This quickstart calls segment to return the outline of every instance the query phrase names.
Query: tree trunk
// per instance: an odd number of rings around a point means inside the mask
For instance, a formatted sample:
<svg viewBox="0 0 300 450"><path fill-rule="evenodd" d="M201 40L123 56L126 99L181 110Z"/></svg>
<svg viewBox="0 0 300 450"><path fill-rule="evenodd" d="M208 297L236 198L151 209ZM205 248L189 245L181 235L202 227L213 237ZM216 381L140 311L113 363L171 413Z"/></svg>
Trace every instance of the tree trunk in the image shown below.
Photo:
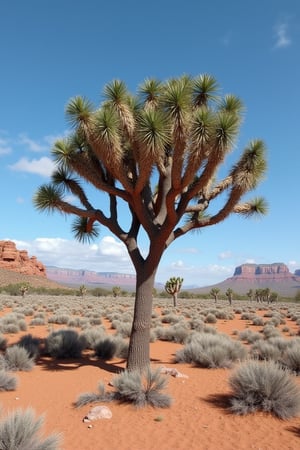
<svg viewBox="0 0 300 450"><path fill-rule="evenodd" d="M150 333L152 314L152 307L153 299L152 295L153 291L155 276L155 272L149 276L144 274L144 270L137 270L136 291L133 324L130 338L127 363L127 370L137 370L142 371L150 365Z"/></svg>
<svg viewBox="0 0 300 450"><path fill-rule="evenodd" d="M176 307L177 305L177 293L174 293L173 296L173 307Z"/></svg>

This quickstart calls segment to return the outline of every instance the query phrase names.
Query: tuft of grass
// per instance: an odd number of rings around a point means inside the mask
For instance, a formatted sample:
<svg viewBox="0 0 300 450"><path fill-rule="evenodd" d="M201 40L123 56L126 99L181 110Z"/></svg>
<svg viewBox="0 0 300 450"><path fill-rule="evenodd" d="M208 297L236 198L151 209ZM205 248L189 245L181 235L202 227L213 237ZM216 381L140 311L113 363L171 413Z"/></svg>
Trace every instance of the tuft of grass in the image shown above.
<svg viewBox="0 0 300 450"><path fill-rule="evenodd" d="M40 435L40 430L43 424L43 417L35 418L35 415L32 409L29 408L23 412L20 408L7 416L0 424L0 449L7 450L58 450L59 437L57 434L53 434L44 439Z"/></svg>
<svg viewBox="0 0 300 450"><path fill-rule="evenodd" d="M251 356L256 359L265 360L270 360L277 361L280 359L281 355L281 350L277 345L273 345L272 342L263 340L257 340L252 346L250 352Z"/></svg>
<svg viewBox="0 0 300 450"><path fill-rule="evenodd" d="M94 349L94 347L96 343L97 342L105 337L105 331L104 329L99 327L95 328L94 327L92 328L88 328L80 333L80 338L84 344L84 348L90 349Z"/></svg>
<svg viewBox="0 0 300 450"><path fill-rule="evenodd" d="M113 379L112 384L114 391L106 393L104 384L100 383L98 387L98 392L94 393L84 393L80 395L74 403L75 407L80 407L90 403L99 402L111 401L115 400L121 402L130 403L139 408L147 406L147 405L158 408L166 408L170 406L172 402L172 398L168 395L161 392L167 386L167 378L161 375L160 369L153 371L150 368L143 373L139 371L124 371Z"/></svg>
<svg viewBox="0 0 300 450"><path fill-rule="evenodd" d="M175 353L175 362L193 363L197 366L211 368L221 368L230 367L233 362L244 360L248 352L241 343L237 341L234 341L225 335L205 333L195 333L192 337L190 342L182 349Z"/></svg>
<svg viewBox="0 0 300 450"><path fill-rule="evenodd" d="M296 343L293 343L289 346L288 347L283 354L281 362L285 366L291 371L298 375L300 374L300 351L299 342L294 342Z"/></svg>
<svg viewBox="0 0 300 450"><path fill-rule="evenodd" d="M167 378L162 376L160 370L152 371L150 368L143 373L136 371L128 371L126 370L116 377L114 379L112 383L116 391L114 395L114 398L122 402L126 402L134 404L138 408L148 405L158 408L166 408L170 406L172 402L172 400L170 396L161 392L167 386Z"/></svg>
<svg viewBox="0 0 300 450"><path fill-rule="evenodd" d="M21 347L26 349L30 357L35 359L39 356L40 350L39 351L40 345L40 341L38 338L34 338L31 334L27 334L20 338L17 345Z"/></svg>
<svg viewBox="0 0 300 450"><path fill-rule="evenodd" d="M259 411L269 412L282 419L287 419L299 415L300 411L300 392L299 388L287 370L284 369L273 361L249 361L238 368L230 377L229 382L231 388L233 392L233 396L231 400L231 411L236 414L243 415Z"/></svg>
<svg viewBox="0 0 300 450"><path fill-rule="evenodd" d="M17 378L6 371L4 370L0 370L0 391L12 391L16 389L17 385Z"/></svg>
<svg viewBox="0 0 300 450"><path fill-rule="evenodd" d="M107 361L113 359L116 353L117 347L116 343L114 342L113 338L108 337L104 339L100 339L99 342L98 340L94 346L95 356L96 356L101 359Z"/></svg>
<svg viewBox="0 0 300 450"><path fill-rule="evenodd" d="M77 358L81 357L81 355L84 345L78 334L75 330L69 329L61 329L53 332L47 337L46 342L46 352L51 356L58 359Z"/></svg>
<svg viewBox="0 0 300 450"><path fill-rule="evenodd" d="M0 334L0 350L5 351L7 347L7 340L1 332Z"/></svg>
<svg viewBox="0 0 300 450"><path fill-rule="evenodd" d="M250 343L256 342L256 341L261 339L261 334L253 331L249 329L245 329L239 332L238 333L238 339L245 342Z"/></svg>
<svg viewBox="0 0 300 450"><path fill-rule="evenodd" d="M75 402L74 401L74 406L77 408L84 406L88 404L100 402L106 402L111 401L113 400L113 396L112 394L105 391L105 387L103 383L99 383L97 392L87 392L79 395L79 396Z"/></svg>
<svg viewBox="0 0 300 450"><path fill-rule="evenodd" d="M34 360L30 356L26 349L17 345L11 346L13 347L8 347L4 355L5 364L6 366L6 370L15 371L31 371L34 365Z"/></svg>

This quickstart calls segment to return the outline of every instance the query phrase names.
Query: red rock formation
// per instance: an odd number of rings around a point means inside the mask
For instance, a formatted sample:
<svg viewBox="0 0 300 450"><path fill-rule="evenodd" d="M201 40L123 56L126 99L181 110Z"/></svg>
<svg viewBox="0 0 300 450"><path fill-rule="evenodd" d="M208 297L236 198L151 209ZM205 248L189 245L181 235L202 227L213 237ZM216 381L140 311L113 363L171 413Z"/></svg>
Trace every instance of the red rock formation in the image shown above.
<svg viewBox="0 0 300 450"><path fill-rule="evenodd" d="M0 241L0 268L10 270L27 275L37 275L41 276L46 277L46 269L44 265L40 262L39 262L35 256L29 257L27 250L18 250L14 242L10 241Z"/></svg>
<svg viewBox="0 0 300 450"><path fill-rule="evenodd" d="M244 264L240 266L236 267L235 271L233 276L236 277L248 279L257 277L262 278L270 279L269 278L283 279L281 278L289 278L293 275L289 271L288 267L282 263L274 263L270 264Z"/></svg>

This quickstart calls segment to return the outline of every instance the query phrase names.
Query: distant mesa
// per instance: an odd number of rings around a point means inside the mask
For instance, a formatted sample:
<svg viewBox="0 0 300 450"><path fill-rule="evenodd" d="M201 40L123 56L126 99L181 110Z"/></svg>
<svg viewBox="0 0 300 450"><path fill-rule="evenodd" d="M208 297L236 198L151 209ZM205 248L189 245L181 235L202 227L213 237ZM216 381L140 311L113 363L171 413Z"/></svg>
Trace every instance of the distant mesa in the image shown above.
<svg viewBox="0 0 300 450"><path fill-rule="evenodd" d="M88 287L97 287L97 286L107 288L117 285L125 289L130 290L135 289L136 276L132 274L125 274L114 272L98 272L80 269L80 270L47 266L46 270L47 274L47 278L61 284L72 285L84 285Z"/></svg>
<svg viewBox="0 0 300 450"><path fill-rule="evenodd" d="M229 287L239 294L244 294L251 289L269 288L272 291L276 292L280 295L293 297L300 288L300 270L296 270L294 274L291 273L286 265L282 263L274 263L270 264L244 264L236 267L233 276L222 282L209 287L210 288L215 287L219 288L221 292L225 292ZM195 292L207 292L208 287L192 290Z"/></svg>
<svg viewBox="0 0 300 450"><path fill-rule="evenodd" d="M27 250L18 250L15 243L7 240L5 241L0 240L0 268L16 272L21 274L28 275L35 275L47 278L46 277L46 267L33 256L29 257Z"/></svg>
<svg viewBox="0 0 300 450"><path fill-rule="evenodd" d="M233 277L246 278L256 278L256 277L269 279L275 277L276 279L283 278L288 278L292 276L288 268L285 264L281 263L274 263L270 264L244 264L240 266L236 267Z"/></svg>

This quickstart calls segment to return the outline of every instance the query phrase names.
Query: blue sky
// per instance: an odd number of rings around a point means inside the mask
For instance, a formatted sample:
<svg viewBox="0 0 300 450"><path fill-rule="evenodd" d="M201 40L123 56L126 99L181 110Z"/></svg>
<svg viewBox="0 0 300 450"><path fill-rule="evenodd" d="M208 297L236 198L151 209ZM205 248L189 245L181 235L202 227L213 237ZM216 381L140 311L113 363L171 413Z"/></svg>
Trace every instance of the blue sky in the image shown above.
<svg viewBox="0 0 300 450"><path fill-rule="evenodd" d="M1 1L0 28L1 74L0 93L0 156L1 206L0 239L14 240L19 249L25 249L46 265L104 271L134 272L124 246L103 227L99 239L89 246L75 242L71 233L72 218L56 214L49 216L34 210L32 198L38 187L48 180L53 167L50 155L51 143L68 132L64 111L66 103L74 95L84 95L99 105L104 85L114 79L123 79L133 93L144 78L155 77L163 80L186 73L194 76L206 72L216 77L224 93L233 93L242 99L247 109L237 147L224 168L228 168L244 146L253 138L263 138L268 149L269 167L267 177L254 194L266 197L270 208L268 216L258 220L231 217L220 225L183 237L170 246L160 264L157 280L163 282L171 276L183 276L185 285L210 285L231 276L235 267L246 262L264 263L281 262L286 263L292 272L300 267L299 208L300 137L299 131L300 79L300 2L296 0L225 1L175 0L82 1L72 0Z"/></svg>

